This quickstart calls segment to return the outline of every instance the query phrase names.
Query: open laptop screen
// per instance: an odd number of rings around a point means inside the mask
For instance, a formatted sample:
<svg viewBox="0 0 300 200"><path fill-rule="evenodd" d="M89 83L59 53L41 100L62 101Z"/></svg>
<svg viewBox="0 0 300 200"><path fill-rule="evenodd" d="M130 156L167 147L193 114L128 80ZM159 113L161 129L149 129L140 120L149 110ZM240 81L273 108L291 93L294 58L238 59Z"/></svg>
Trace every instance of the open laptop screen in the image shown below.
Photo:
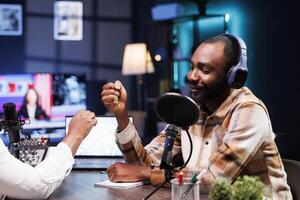
<svg viewBox="0 0 300 200"><path fill-rule="evenodd" d="M92 128L91 131L87 137L83 140L76 153L76 157L90 157L88 156L95 157L107 157L122 156L122 154L117 145L115 141L115 134L114 134L118 126L116 118L112 116L100 116L96 117L97 121L97 125ZM72 116L66 116L66 133L67 135L68 131L69 124L72 118ZM130 121L132 122L132 117L130 117Z"/></svg>

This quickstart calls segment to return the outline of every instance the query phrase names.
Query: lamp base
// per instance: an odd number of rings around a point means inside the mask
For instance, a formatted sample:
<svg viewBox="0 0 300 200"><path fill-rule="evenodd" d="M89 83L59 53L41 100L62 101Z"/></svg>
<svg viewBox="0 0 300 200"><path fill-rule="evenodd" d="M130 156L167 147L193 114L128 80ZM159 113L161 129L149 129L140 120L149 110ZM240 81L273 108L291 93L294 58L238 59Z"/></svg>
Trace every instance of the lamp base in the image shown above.
<svg viewBox="0 0 300 200"><path fill-rule="evenodd" d="M143 75L138 75L136 76L137 88L137 96L138 106L138 110L144 110L144 98L145 100L144 95L145 97L144 91L145 87L144 89L144 82Z"/></svg>

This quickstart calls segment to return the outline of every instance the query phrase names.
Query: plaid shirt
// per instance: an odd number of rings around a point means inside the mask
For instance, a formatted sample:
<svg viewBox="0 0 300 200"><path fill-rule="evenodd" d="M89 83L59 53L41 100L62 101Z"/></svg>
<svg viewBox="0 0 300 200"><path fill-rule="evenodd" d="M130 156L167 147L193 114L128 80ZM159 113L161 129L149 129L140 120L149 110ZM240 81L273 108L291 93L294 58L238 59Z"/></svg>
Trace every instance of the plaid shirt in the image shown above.
<svg viewBox="0 0 300 200"><path fill-rule="evenodd" d="M240 89L234 89L228 97L214 113L208 116L205 112L200 111L200 116L198 122L189 128L193 143L193 153L190 161L187 166L187 170L195 170L205 168L207 172L203 177L201 181L202 188L209 188L214 180L219 177L225 177L231 181L235 180L239 175L252 175L259 176L262 182L266 185L265 196L272 199L292 199L290 189L287 184L286 175L274 138L275 138L267 110L264 104L256 97L252 93L248 88L244 87ZM147 166L154 165L159 166L164 146L165 134L163 130L154 140L144 148L133 125L129 124L127 128L121 132L116 134L117 142L127 162ZM184 162L188 158L190 147L188 137L183 129L174 142L173 155L182 155Z"/></svg>

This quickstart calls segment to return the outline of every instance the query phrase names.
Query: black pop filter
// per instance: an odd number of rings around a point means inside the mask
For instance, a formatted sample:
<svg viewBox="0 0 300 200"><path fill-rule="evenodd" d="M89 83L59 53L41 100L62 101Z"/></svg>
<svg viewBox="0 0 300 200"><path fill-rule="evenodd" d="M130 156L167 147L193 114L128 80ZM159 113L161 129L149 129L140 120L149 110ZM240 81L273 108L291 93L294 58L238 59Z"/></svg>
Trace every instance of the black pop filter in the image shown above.
<svg viewBox="0 0 300 200"><path fill-rule="evenodd" d="M199 108L195 101L193 100L189 97L181 95L177 93L173 93L169 92L171 93L166 93L158 98L155 105L155 109L156 113L161 120L164 121L169 124L173 124L180 127L185 128L190 126L196 123L199 117Z"/></svg>

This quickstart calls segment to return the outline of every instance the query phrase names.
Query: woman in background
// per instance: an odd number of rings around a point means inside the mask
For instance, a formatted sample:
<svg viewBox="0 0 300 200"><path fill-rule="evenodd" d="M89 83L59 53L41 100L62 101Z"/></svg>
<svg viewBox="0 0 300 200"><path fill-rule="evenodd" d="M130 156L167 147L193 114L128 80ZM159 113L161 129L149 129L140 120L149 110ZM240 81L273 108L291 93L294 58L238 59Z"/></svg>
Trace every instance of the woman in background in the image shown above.
<svg viewBox="0 0 300 200"><path fill-rule="evenodd" d="M18 113L18 116L21 116L25 118L29 118L31 120L49 120L49 117L43 109L39 104L39 96L37 92L34 88L29 88L25 95L23 103Z"/></svg>

